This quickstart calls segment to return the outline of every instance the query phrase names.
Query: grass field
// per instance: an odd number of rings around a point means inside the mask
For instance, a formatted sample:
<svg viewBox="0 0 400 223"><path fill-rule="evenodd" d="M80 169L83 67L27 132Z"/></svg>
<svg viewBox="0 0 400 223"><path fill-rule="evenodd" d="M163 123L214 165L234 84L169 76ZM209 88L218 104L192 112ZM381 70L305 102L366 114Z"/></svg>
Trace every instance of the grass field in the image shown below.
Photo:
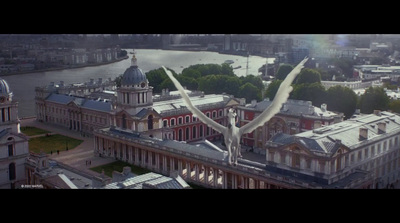
<svg viewBox="0 0 400 223"><path fill-rule="evenodd" d="M41 129L35 127L27 126L23 126L25 127L20 127L21 132L28 136L32 136L39 135L43 134L50 133L49 131Z"/></svg>
<svg viewBox="0 0 400 223"><path fill-rule="evenodd" d="M49 153L48 154L52 152L54 153L58 151L64 151L68 149L73 149L79 145L84 141L82 140L76 139L61 135L57 134L54 135L44 136L29 139L29 150L30 152L39 153L42 149L45 153Z"/></svg>
<svg viewBox="0 0 400 223"><path fill-rule="evenodd" d="M99 166L91 168L90 169L96 172L101 173L103 169L106 176L112 177L112 173L114 170L120 172L122 172L123 168L124 167L128 166L132 168L131 169L132 173L139 175L151 172L151 171L122 161L115 161L115 162Z"/></svg>

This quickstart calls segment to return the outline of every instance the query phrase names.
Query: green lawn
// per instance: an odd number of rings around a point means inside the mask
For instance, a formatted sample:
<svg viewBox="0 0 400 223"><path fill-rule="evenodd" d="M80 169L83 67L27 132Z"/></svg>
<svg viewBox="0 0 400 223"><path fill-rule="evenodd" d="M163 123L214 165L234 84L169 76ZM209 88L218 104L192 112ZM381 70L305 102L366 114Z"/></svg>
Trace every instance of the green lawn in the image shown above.
<svg viewBox="0 0 400 223"><path fill-rule="evenodd" d="M57 150L61 151L65 151L68 147L68 150L73 149L79 145L84 141L82 140L76 139L68 137L63 135L56 134L54 135L45 136L33 138L32 137L29 141L29 151L31 152L38 153L42 150L46 153L51 153L51 150L54 154Z"/></svg>
<svg viewBox="0 0 400 223"><path fill-rule="evenodd" d="M45 130L30 126L23 126L25 127L20 127L21 132L28 136L40 135L43 134L50 133L49 131Z"/></svg>
<svg viewBox="0 0 400 223"><path fill-rule="evenodd" d="M112 173L114 170L118 172L122 172L123 168L124 167L128 166L131 167L131 170L133 174L139 175L151 172L151 171L122 161L115 161L115 162L91 168L90 169L96 172L101 173L103 169L106 176L112 177Z"/></svg>

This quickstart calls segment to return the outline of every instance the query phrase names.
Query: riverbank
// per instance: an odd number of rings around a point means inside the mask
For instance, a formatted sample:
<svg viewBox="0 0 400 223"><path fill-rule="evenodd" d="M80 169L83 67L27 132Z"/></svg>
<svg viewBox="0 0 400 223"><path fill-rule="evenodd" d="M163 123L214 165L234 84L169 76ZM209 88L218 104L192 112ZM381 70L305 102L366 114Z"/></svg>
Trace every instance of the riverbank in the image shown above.
<svg viewBox="0 0 400 223"><path fill-rule="evenodd" d="M61 67L50 68L34 70L24 71L15 72L2 74L0 72L0 76L7 76L24 74L42 72L55 71L62 70L66 70L79 68L90 67L105 65L121 61L129 58L129 56L128 55L123 57L115 59L116 60L104 62L91 64L72 65L69 65Z"/></svg>

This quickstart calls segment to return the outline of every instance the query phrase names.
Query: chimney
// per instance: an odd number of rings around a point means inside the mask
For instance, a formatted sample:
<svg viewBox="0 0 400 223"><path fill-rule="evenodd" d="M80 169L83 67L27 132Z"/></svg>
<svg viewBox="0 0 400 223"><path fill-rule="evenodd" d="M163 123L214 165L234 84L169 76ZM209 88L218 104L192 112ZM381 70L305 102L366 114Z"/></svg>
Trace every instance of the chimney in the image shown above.
<svg viewBox="0 0 400 223"><path fill-rule="evenodd" d="M256 100L251 100L251 107L255 107L257 102Z"/></svg>
<svg viewBox="0 0 400 223"><path fill-rule="evenodd" d="M325 112L326 110L327 112L327 104L323 103L322 105L321 103L321 110Z"/></svg>
<svg viewBox="0 0 400 223"><path fill-rule="evenodd" d="M368 139L368 129L366 128L360 128L359 131L359 139L360 141Z"/></svg>
<svg viewBox="0 0 400 223"><path fill-rule="evenodd" d="M378 124L378 134L381 134L386 133L386 123L385 122L376 123Z"/></svg>
<svg viewBox="0 0 400 223"><path fill-rule="evenodd" d="M374 109L373 114L380 116L381 114L380 115L381 111L382 110L375 110Z"/></svg>
<svg viewBox="0 0 400 223"><path fill-rule="evenodd" d="M60 81L60 82L59 86L62 87L64 86L64 81Z"/></svg>

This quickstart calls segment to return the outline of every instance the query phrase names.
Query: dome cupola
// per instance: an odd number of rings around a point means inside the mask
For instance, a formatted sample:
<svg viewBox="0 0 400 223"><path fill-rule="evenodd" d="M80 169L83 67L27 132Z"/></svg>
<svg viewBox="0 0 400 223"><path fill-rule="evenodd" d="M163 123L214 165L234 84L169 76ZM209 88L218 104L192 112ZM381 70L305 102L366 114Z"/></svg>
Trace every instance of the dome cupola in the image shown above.
<svg viewBox="0 0 400 223"><path fill-rule="evenodd" d="M0 94L3 95L7 95L11 93L8 83L3 79L0 78Z"/></svg>
<svg viewBox="0 0 400 223"><path fill-rule="evenodd" d="M125 71L122 77L121 84L121 86L126 86L139 87L143 87L147 85L148 81L145 74L144 73L137 65L137 60L135 54L133 54L131 62L131 66Z"/></svg>

